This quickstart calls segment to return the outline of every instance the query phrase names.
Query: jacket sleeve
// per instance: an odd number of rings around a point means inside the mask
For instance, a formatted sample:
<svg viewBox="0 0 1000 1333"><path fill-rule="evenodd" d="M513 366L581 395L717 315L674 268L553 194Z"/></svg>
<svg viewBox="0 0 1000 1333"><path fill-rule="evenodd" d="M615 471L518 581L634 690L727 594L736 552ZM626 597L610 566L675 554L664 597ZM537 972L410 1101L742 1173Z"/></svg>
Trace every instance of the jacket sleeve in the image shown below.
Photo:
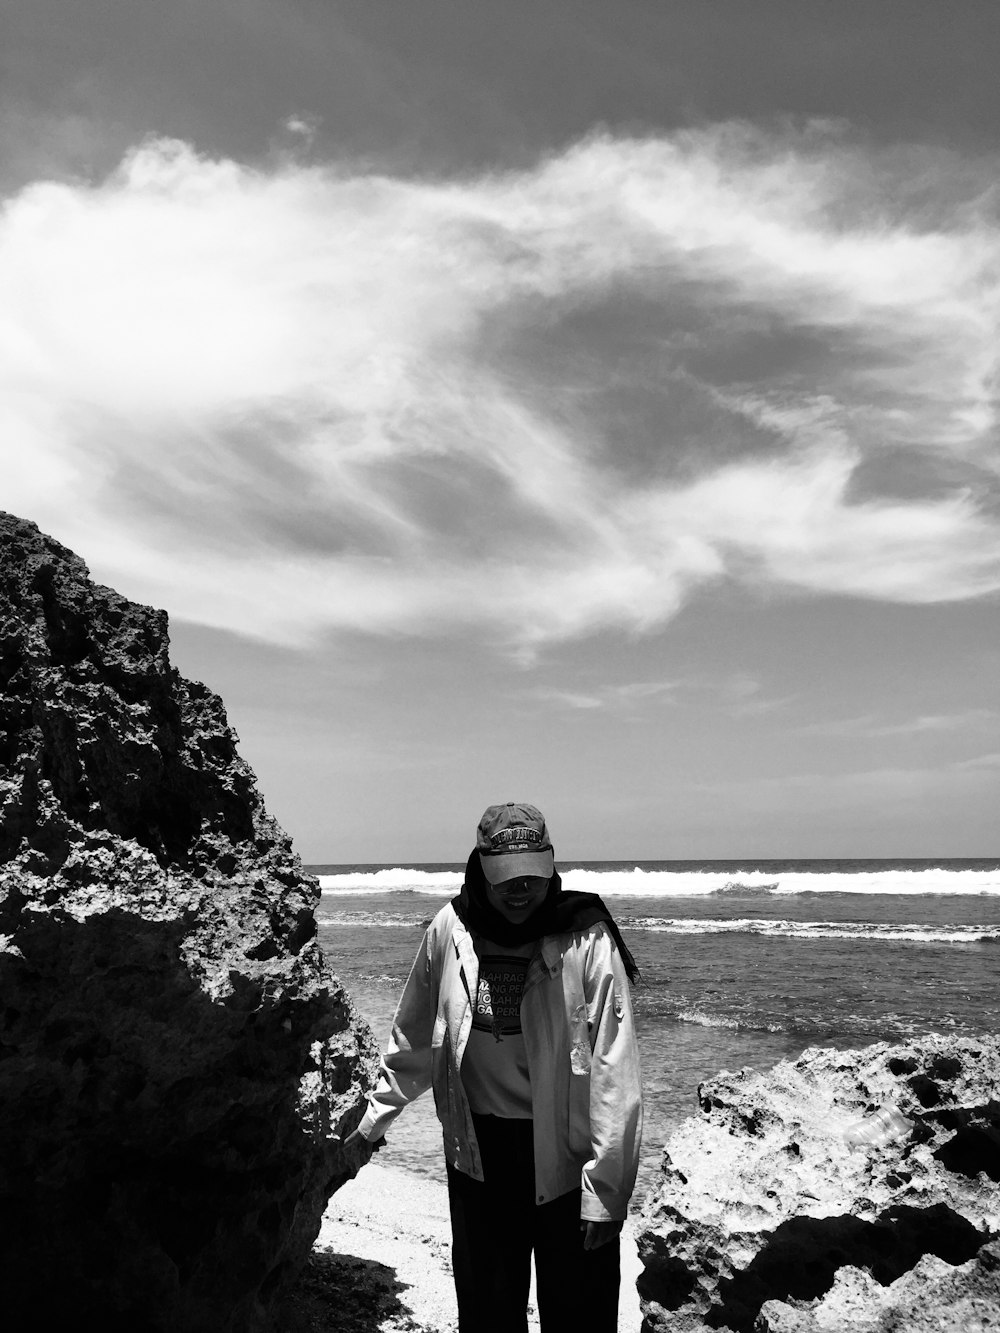
<svg viewBox="0 0 1000 1333"><path fill-rule="evenodd" d="M431 928L426 931L400 998L394 1018L387 1050L382 1057L380 1077L376 1088L369 1094L367 1110L358 1127L362 1136L371 1143L380 1139L403 1108L427 1090L432 1083L432 1038L437 999L437 985L431 974Z"/></svg>
<svg viewBox="0 0 1000 1333"><path fill-rule="evenodd" d="M584 962L584 985L591 1044L590 1096L590 1137L592 1156L582 1169L581 1218L586 1221L625 1220L637 1176L643 1114L640 1060L634 1024L629 981L610 933L602 924L591 936Z"/></svg>

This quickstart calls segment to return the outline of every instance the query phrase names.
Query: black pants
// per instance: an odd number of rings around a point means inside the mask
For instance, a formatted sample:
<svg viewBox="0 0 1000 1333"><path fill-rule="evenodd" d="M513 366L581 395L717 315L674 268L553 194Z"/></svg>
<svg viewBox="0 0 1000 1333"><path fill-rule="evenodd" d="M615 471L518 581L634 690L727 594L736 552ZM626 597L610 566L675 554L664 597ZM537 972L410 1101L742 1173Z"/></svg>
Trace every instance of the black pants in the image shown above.
<svg viewBox="0 0 1000 1333"><path fill-rule="evenodd" d="M449 1197L453 1236L453 1269L458 1301L460 1333L526 1333L531 1253L535 1258L537 1296L542 1333L616 1333L620 1275L618 1238L595 1250L584 1250L580 1219L580 1189L541 1205L535 1203L532 1122L477 1115L474 1120L486 1178L482 1183L448 1166Z"/></svg>

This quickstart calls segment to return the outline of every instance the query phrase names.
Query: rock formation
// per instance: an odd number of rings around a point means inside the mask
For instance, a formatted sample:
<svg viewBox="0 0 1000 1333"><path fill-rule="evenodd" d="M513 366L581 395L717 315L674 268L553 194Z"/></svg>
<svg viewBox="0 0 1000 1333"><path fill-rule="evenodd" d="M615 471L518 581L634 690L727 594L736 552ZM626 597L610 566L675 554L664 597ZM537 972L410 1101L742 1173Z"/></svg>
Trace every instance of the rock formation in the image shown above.
<svg viewBox="0 0 1000 1333"><path fill-rule="evenodd" d="M909 1272L887 1286L881 1286L867 1271L852 1267L841 1268L828 1295L811 1302L766 1301L755 1327L758 1333L995 1333L1000 1327L1000 1241L985 1244L974 1259L957 1267L933 1256L925 1256Z"/></svg>
<svg viewBox="0 0 1000 1333"><path fill-rule="evenodd" d="M26 522L0 513L0 1256L0 1308L10 1332L72 1323L112 1330L239 1333L268 1328L272 1310L310 1251L327 1199L361 1165L367 1146L341 1147L375 1073L378 1051L369 1031L326 966L315 938L316 881L303 874L289 839L267 814L219 699L202 685L182 679L168 660L167 616L91 583L83 561Z"/></svg>
<svg viewBox="0 0 1000 1333"><path fill-rule="evenodd" d="M644 1206L638 1241L644 1272L638 1281L646 1333L700 1333L709 1328L746 1333L900 1333L923 1329L1000 1329L1000 1099L1000 1038L927 1037L899 1046L881 1044L853 1051L812 1048L764 1073L722 1073L698 1088L702 1115L685 1122L666 1144L662 1181ZM877 1111L896 1107L896 1125L881 1126Z"/></svg>

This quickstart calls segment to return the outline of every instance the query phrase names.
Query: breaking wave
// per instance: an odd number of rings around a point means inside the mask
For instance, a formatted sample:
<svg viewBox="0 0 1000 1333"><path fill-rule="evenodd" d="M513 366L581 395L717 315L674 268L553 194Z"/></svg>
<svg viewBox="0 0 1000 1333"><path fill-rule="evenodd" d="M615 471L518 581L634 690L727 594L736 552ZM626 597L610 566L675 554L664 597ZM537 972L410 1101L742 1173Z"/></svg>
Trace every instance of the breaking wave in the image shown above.
<svg viewBox="0 0 1000 1333"><path fill-rule="evenodd" d="M318 876L323 894L344 893L358 894L399 893L424 894L438 896L451 896L457 893L463 883L463 872L409 869L395 867L368 871L354 870L343 873L320 873Z"/></svg>
<svg viewBox="0 0 1000 1333"><path fill-rule="evenodd" d="M758 870L674 870L633 868L629 870L595 870L572 868L562 872L564 887L597 892L604 896L699 897L713 895L795 895L811 893L842 893L876 895L915 895L934 894L957 895L1000 894L1000 869L891 869L762 871Z"/></svg>
<svg viewBox="0 0 1000 1333"><path fill-rule="evenodd" d="M778 1032L786 1030L785 1025L778 1022L756 1021L721 1015L710 1015L696 1008L688 1008L676 1014L677 1021L709 1028L735 1030Z"/></svg>
<svg viewBox="0 0 1000 1333"><path fill-rule="evenodd" d="M1000 941L1000 927L977 924L930 926L919 923L893 923L798 921L779 919L684 919L638 917L623 919L621 924L631 929L682 935L715 934L750 934L784 938L865 940L885 942L901 941L924 943L974 943Z"/></svg>
<svg viewBox="0 0 1000 1333"><path fill-rule="evenodd" d="M619 918L623 929L686 936L719 934L747 935L806 940L844 940L941 944L974 944L1000 942L1000 925L966 924L930 925L919 923L888 923L819 921L754 918L685 918L631 917L626 915ZM320 926L391 929L425 929L429 921L425 911L408 914L389 911L337 911L321 907L316 919Z"/></svg>
<svg viewBox="0 0 1000 1333"><path fill-rule="evenodd" d="M792 869L785 871L746 869L671 869L621 865L614 868L569 867L560 870L565 888L599 893L602 897L631 896L660 897L771 896L838 893L872 895L1000 895L1000 868L962 869L931 867L924 868ZM353 868L335 872L324 867L317 872L323 894L414 894L442 897L452 897L462 885L462 869L378 868Z"/></svg>

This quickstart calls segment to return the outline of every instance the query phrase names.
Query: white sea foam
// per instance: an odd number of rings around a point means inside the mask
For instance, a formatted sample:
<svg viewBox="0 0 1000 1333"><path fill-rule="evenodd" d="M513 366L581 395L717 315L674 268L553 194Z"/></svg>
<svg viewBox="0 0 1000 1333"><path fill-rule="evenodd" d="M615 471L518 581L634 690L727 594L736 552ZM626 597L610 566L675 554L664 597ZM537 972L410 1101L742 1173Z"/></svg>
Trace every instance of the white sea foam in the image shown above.
<svg viewBox="0 0 1000 1333"><path fill-rule="evenodd" d="M695 870L690 871L648 870L637 867L630 870L591 870L583 868L571 868L561 871L564 887L597 892L604 896L698 897L724 893L791 895L810 893L846 893L876 895L923 894L972 895L985 894L1000 895L1000 870L899 869L846 871L821 871Z"/></svg>
<svg viewBox="0 0 1000 1333"><path fill-rule="evenodd" d="M316 915L317 924L324 926L370 927L412 929L420 927L425 919L414 916L403 916L391 913L338 912L320 910Z"/></svg>
<svg viewBox="0 0 1000 1333"><path fill-rule="evenodd" d="M722 1015L709 1015L696 1008L687 1008L677 1014L678 1021L691 1023L703 1027L736 1030L741 1029L772 1032L778 1032L783 1030L782 1024L777 1022L763 1022L755 1023L749 1020Z"/></svg>
<svg viewBox="0 0 1000 1333"><path fill-rule="evenodd" d="M341 893L366 894L411 892L437 896L454 895L461 887L463 880L463 872L437 871L427 871L395 867L373 871L356 871L340 874L322 874L318 876L323 894Z"/></svg>
<svg viewBox="0 0 1000 1333"><path fill-rule="evenodd" d="M752 934L774 937L812 939L844 939L885 942L901 941L923 943L976 943L1000 940L1000 927L986 926L976 924L935 927L917 923L888 923L801 921L745 918L735 919L697 919L631 918L621 923L630 929L684 935L721 933Z"/></svg>
<svg viewBox="0 0 1000 1333"><path fill-rule="evenodd" d="M571 866L561 871L564 888L600 893L604 898L625 896L672 897L703 897L716 894L795 895L810 893L844 893L874 895L1000 895L1000 869L899 869L844 871L673 870L633 868L597 870ZM319 875L323 894L384 894L407 892L441 897L454 895L462 885L462 872L395 868Z"/></svg>
<svg viewBox="0 0 1000 1333"><path fill-rule="evenodd" d="M769 937L813 940L838 939L880 942L903 942L941 944L974 944L986 942L1000 942L1000 926L973 924L936 927L918 923L887 923L804 921L758 918L709 919L688 918L622 917L619 924L629 930L690 936L709 934L751 934ZM412 929L424 926L427 917L386 912L343 911L324 909L317 914L317 922L323 926Z"/></svg>

